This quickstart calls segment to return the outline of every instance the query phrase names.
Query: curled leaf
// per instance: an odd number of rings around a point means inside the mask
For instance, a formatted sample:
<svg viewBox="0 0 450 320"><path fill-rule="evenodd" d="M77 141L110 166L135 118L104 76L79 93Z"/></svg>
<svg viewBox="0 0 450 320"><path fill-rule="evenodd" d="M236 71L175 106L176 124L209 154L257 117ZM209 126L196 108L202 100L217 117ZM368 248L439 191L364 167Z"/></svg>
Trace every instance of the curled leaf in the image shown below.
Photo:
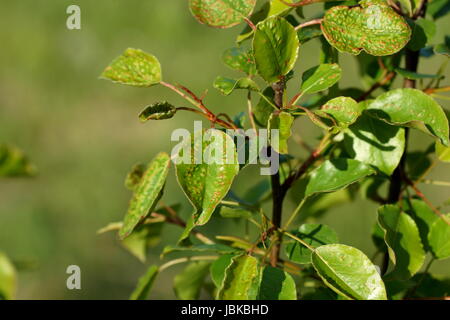
<svg viewBox="0 0 450 320"><path fill-rule="evenodd" d="M141 122L145 122L149 120L158 120L169 119L173 117L176 113L177 111L176 107L175 107L167 102L158 102L147 107L139 114L139 118Z"/></svg>

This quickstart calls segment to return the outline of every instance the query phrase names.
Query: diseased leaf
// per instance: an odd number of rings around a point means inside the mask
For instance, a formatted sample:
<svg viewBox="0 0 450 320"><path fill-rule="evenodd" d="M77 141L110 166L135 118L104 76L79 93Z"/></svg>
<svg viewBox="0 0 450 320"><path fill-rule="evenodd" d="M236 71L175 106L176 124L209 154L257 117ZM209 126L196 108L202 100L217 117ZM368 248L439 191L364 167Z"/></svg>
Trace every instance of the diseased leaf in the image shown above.
<svg viewBox="0 0 450 320"><path fill-rule="evenodd" d="M288 154L288 140L292 134L291 129L294 121L294 117L290 114L286 112L281 112L279 113L273 113L270 117L268 123L268 131L270 134L270 139L271 137L270 143L275 151L281 154ZM273 130L279 130L278 139L273 140Z"/></svg>
<svg viewBox="0 0 450 320"><path fill-rule="evenodd" d="M315 112L319 115L326 114L332 117L335 121L338 128L342 129L346 128L357 120L361 113L361 109L357 102L353 99L348 97L338 97L328 101L321 107L320 111Z"/></svg>
<svg viewBox="0 0 450 320"><path fill-rule="evenodd" d="M147 271L139 280L136 288L131 295L130 300L146 300L155 280L159 272L159 267L155 265L151 265Z"/></svg>
<svg viewBox="0 0 450 320"><path fill-rule="evenodd" d="M209 220L216 207L228 192L235 177L239 171L239 165L234 143L231 137L219 130L213 129L209 129L203 135L203 140L201 135L197 135L192 141L187 141L174 160L176 164L176 171L178 182L181 187L193 206L194 211L180 240L185 239L194 227L206 224ZM198 159L199 154L202 158Z"/></svg>
<svg viewBox="0 0 450 320"><path fill-rule="evenodd" d="M411 35L411 31L406 21L391 8L385 1L379 0L363 0L356 6L336 6L326 11L321 27L325 37L330 44L341 52L345 52L357 55L363 50L372 55L379 56L391 55L402 49L408 42Z"/></svg>
<svg viewBox="0 0 450 320"><path fill-rule="evenodd" d="M391 278L397 278L403 280L407 280L420 270L425 260L425 253L421 241L418 227L410 216L405 213L396 205L386 205L378 208L378 222L383 229L385 234L385 241L388 247L389 257L396 267L387 276Z"/></svg>
<svg viewBox="0 0 450 320"><path fill-rule="evenodd" d="M201 290L204 284L205 279L209 271L210 263L211 262L199 261L188 264L186 268L179 274L174 278L174 290L177 297L181 300L196 300L199 298Z"/></svg>
<svg viewBox="0 0 450 320"><path fill-rule="evenodd" d="M375 170L369 166L357 160L340 158L336 158L331 160L327 160L318 167L313 170L303 182L306 184L304 194L306 198L316 193L331 192L344 188L353 183L367 176L375 173Z"/></svg>
<svg viewBox="0 0 450 320"><path fill-rule="evenodd" d="M222 94L227 95L231 94L234 90L239 89L243 89L255 91L259 91L259 88L257 84L252 80L248 78L242 78L237 80L226 78L219 76L215 79L213 86L214 84L214 88L218 89Z"/></svg>
<svg viewBox="0 0 450 320"><path fill-rule="evenodd" d="M311 94L319 92L327 89L332 86L340 80L342 71L338 64L322 64L320 65L309 69L303 73L302 78L302 84L300 89L303 94Z"/></svg>
<svg viewBox="0 0 450 320"><path fill-rule="evenodd" d="M449 126L447 118L441 106L437 103L428 95L419 90L405 88L407 89L395 89L381 95L374 100L369 104L367 109L370 115L374 116L391 124L412 127L414 127L424 132L429 133L440 139L444 145L449 145Z"/></svg>
<svg viewBox="0 0 450 320"><path fill-rule="evenodd" d="M448 223L450 220L450 214L446 214L446 221L441 218L435 220L431 226L430 231L428 235L428 242L430 246L432 252L434 256L438 259L445 259L450 257L450 226Z"/></svg>
<svg viewBox="0 0 450 320"><path fill-rule="evenodd" d="M35 167L29 160L25 154L18 148L10 145L0 143L0 177L14 177L31 176L35 175L37 171Z"/></svg>
<svg viewBox="0 0 450 320"><path fill-rule="evenodd" d="M241 47L234 47L229 49L228 49L223 53L222 58L223 62L232 69L246 73L248 75L256 75L256 68L252 52Z"/></svg>
<svg viewBox="0 0 450 320"><path fill-rule="evenodd" d="M373 166L390 176L399 164L405 149L405 133L403 128L392 126L382 121L373 118L367 115L363 114L358 120L345 131L344 144L347 152L351 158Z"/></svg>
<svg viewBox="0 0 450 320"><path fill-rule="evenodd" d="M258 300L297 300L297 296L296 285L294 279L286 272L280 269L269 266L266 266L263 271L259 291Z"/></svg>
<svg viewBox="0 0 450 320"><path fill-rule="evenodd" d="M311 246L311 247L316 248L326 244L331 244L338 243L338 237L334 230L327 226L328 225L308 223L300 226L298 230L292 233L297 237L303 240ZM286 254L291 261L302 264L307 264L312 262L311 258L312 254L310 250L306 247L300 243L295 241L287 244L286 249Z"/></svg>
<svg viewBox="0 0 450 320"><path fill-rule="evenodd" d="M447 147L438 142L436 142L436 153L438 157L439 160L443 162L450 162L450 147Z"/></svg>
<svg viewBox="0 0 450 320"><path fill-rule="evenodd" d="M205 24L211 27L220 28L228 28L236 25L240 23L251 14L256 3L256 0L189 0L189 7L193 15L200 23Z"/></svg>
<svg viewBox="0 0 450 320"><path fill-rule="evenodd" d="M141 122L145 122L149 120L160 120L169 119L173 117L177 111L176 107L175 107L167 102L159 102L148 106L139 114L139 118Z"/></svg>
<svg viewBox="0 0 450 320"><path fill-rule="evenodd" d="M234 255L230 254L226 254L221 256L211 264L210 270L211 278L217 288L221 288L223 286L223 282L225 278L225 274L228 267L233 263L233 259Z"/></svg>
<svg viewBox="0 0 450 320"><path fill-rule="evenodd" d="M17 287L17 274L14 266L7 256L4 253L0 252L0 300L11 300L15 298Z"/></svg>
<svg viewBox="0 0 450 320"><path fill-rule="evenodd" d="M258 263L257 259L251 256L246 255L242 255L233 258L230 266L226 269L225 278L221 287L218 292L217 298L220 300L255 300L258 292L259 272Z"/></svg>
<svg viewBox="0 0 450 320"><path fill-rule="evenodd" d="M297 59L299 44L297 34L293 26L283 18L277 17L272 17L257 24L257 28L253 40L253 52L257 69L262 78L269 83L273 83L278 81L292 70Z"/></svg>
<svg viewBox="0 0 450 320"><path fill-rule="evenodd" d="M130 190L135 191L135 190L142 178L144 174L147 167L146 165L142 164L136 164L136 165L132 167L131 171L127 174L127 176L125 180L125 187L129 189Z"/></svg>
<svg viewBox="0 0 450 320"><path fill-rule="evenodd" d="M329 287L340 295L350 299L365 300L387 300L385 286L375 267L367 256L357 249L346 245L338 244L331 244L319 247L313 252L312 259L313 265L319 275L328 287Z"/></svg>
<svg viewBox="0 0 450 320"><path fill-rule="evenodd" d="M140 87L149 87L160 83L161 79L161 67L159 62L156 57L138 49L127 48L124 53L113 61L104 71L101 76L101 78L110 80L117 83Z"/></svg>
<svg viewBox="0 0 450 320"><path fill-rule="evenodd" d="M169 155L165 153L159 153L149 164L139 183L135 188L127 213L125 216L122 228L119 231L119 236L121 240L129 236L134 229L148 214L156 205L161 195L169 171L170 159Z"/></svg>

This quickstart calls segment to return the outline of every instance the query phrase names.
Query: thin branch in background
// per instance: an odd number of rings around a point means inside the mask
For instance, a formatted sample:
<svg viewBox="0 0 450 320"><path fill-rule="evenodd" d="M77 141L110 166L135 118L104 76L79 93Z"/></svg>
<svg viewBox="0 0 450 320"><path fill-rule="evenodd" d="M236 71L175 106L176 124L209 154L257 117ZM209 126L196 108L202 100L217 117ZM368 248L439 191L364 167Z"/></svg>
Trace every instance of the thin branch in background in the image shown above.
<svg viewBox="0 0 450 320"><path fill-rule="evenodd" d="M396 73L394 72L387 72L383 78L379 81L374 84L356 100L359 102L366 100L374 91L390 82L396 75Z"/></svg>
<svg viewBox="0 0 450 320"><path fill-rule="evenodd" d="M319 19L315 19L301 24L296 26L295 29L297 31L301 29L302 28L313 25L320 24L324 20L321 18Z"/></svg>

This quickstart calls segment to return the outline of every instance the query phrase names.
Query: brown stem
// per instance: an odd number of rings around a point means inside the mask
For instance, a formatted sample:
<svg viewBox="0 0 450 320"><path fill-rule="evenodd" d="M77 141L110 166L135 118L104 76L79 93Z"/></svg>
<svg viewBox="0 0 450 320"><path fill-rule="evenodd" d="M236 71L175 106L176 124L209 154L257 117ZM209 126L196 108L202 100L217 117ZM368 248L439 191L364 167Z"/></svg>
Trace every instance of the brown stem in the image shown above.
<svg viewBox="0 0 450 320"><path fill-rule="evenodd" d="M443 86L445 87L433 88L429 88L424 90L424 93L429 94L431 94L441 92L445 92L450 91L450 86Z"/></svg>
<svg viewBox="0 0 450 320"><path fill-rule="evenodd" d="M319 19L315 19L301 24L296 26L295 29L297 31L302 28L313 25L320 24L324 20L321 18Z"/></svg>
<svg viewBox="0 0 450 320"><path fill-rule="evenodd" d="M277 230L281 227L282 214L282 210L284 195L281 188L279 171L271 176L272 198L273 205L272 210L272 227L275 232L272 241L275 242L271 249L270 258L270 262L273 267L277 266L279 258L281 243L281 236ZM277 108L282 109L283 105L283 99L285 88L285 82L282 78L280 81L272 85L274 92L274 101ZM270 152L275 152L271 147Z"/></svg>
<svg viewBox="0 0 450 320"><path fill-rule="evenodd" d="M388 83L395 77L396 73L394 72L389 72L378 82L374 84L364 93L356 100L359 102L365 100L376 90L384 85Z"/></svg>

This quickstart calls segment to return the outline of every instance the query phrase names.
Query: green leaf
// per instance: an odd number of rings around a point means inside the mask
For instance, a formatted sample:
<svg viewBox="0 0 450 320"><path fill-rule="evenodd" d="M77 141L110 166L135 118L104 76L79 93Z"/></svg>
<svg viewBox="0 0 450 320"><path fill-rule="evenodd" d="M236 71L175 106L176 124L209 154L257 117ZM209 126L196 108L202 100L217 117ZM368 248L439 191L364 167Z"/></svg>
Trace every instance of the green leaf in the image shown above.
<svg viewBox="0 0 450 320"><path fill-rule="evenodd" d="M201 253L214 252L212 253L226 254L239 253L241 250L222 244L201 244L187 247L181 246L166 246L161 254L162 257L168 254L175 252Z"/></svg>
<svg viewBox="0 0 450 320"><path fill-rule="evenodd" d="M210 262L198 261L190 264L179 274L174 278L174 290L177 297L181 300L196 300L200 297L200 292L204 284L205 279L209 272Z"/></svg>
<svg viewBox="0 0 450 320"><path fill-rule="evenodd" d="M292 134L291 129L294 121L294 117L290 114L286 112L281 112L279 113L273 113L270 117L268 123L268 131L270 134L270 139L271 137L270 143L275 151L281 154L288 154L288 140ZM278 139L272 140L272 130L279 130Z"/></svg>
<svg viewBox="0 0 450 320"><path fill-rule="evenodd" d="M450 225L448 224L450 220L450 214L446 214L446 220L441 218L435 220L431 226L430 231L428 235L428 242L431 248L433 255L438 259L445 259L450 257Z"/></svg>
<svg viewBox="0 0 450 320"><path fill-rule="evenodd" d="M293 7L287 5L282 2L283 1L277 0L271 0L270 3L270 9L268 14L269 18L271 16L284 16L288 14L289 12L293 10ZM288 3L292 3L297 2L294 0L283 0Z"/></svg>
<svg viewBox="0 0 450 320"><path fill-rule="evenodd" d="M146 262L148 248L152 247L156 245L160 242L160 237L164 223L162 221L157 223L145 224L137 226L133 232L126 238L122 240L122 245L131 253L142 262Z"/></svg>
<svg viewBox="0 0 450 320"><path fill-rule="evenodd" d="M357 55L363 50L372 55L379 56L391 55L401 50L408 42L411 35L411 31L406 21L391 8L385 1L379 0L363 0L356 6L336 6L326 11L323 21L321 25L324 36L331 45L340 51Z"/></svg>
<svg viewBox="0 0 450 320"><path fill-rule="evenodd" d="M309 223L310 224L304 224L299 227L298 231L292 232L295 236L303 240L311 246L311 247L316 248L322 246L322 245L338 243L338 237L334 230L326 225ZM299 242L295 241L288 244L285 250L288 257L291 261L302 264L307 264L312 262L312 254L310 250Z"/></svg>
<svg viewBox="0 0 450 320"><path fill-rule="evenodd" d="M447 118L441 106L434 101L430 96L417 89L410 89L398 89L392 90L381 95L374 100L369 104L367 109L370 114L393 125L399 125L403 126L414 127L424 132L429 133L440 139L444 145L449 145L449 127Z"/></svg>
<svg viewBox="0 0 450 320"><path fill-rule="evenodd" d="M256 4L256 0L189 0L189 7L192 14L200 23L205 24L211 27L220 28L228 28L236 25L242 22L244 18L248 17L251 13Z"/></svg>
<svg viewBox="0 0 450 320"><path fill-rule="evenodd" d="M312 26L307 26L299 29L297 32L300 44L303 44L313 39L321 36L322 35L322 31L319 25L310 25Z"/></svg>
<svg viewBox="0 0 450 320"><path fill-rule="evenodd" d="M230 254L226 254L221 256L211 264L210 271L211 278L217 288L221 288L223 286L223 282L225 278L225 274L228 267L233 263L233 259L234 255Z"/></svg>
<svg viewBox="0 0 450 320"><path fill-rule="evenodd" d="M270 266L266 266L263 271L259 291L258 300L297 300L296 284L294 280L288 273L276 268Z"/></svg>
<svg viewBox="0 0 450 320"><path fill-rule="evenodd" d="M159 272L159 267L155 265L151 265L147 271L139 280L136 288L133 292L130 297L130 300L146 300L155 280Z"/></svg>
<svg viewBox="0 0 450 320"><path fill-rule="evenodd" d="M332 86L340 80L342 71L338 64L320 64L320 65L309 69L303 73L302 78L302 84L300 89L303 94L310 94L319 92L327 89Z"/></svg>
<svg viewBox="0 0 450 320"><path fill-rule="evenodd" d="M357 249L346 245L338 244L331 244L319 247L313 252L312 259L313 265L319 275L328 287L339 294L347 298L361 300L387 300L385 286L375 267L367 256Z"/></svg>
<svg viewBox="0 0 450 320"><path fill-rule="evenodd" d="M244 207L238 206L232 206L222 205L220 208L220 213L221 217L226 218L242 218L246 219L251 218L253 214L252 213L251 211Z"/></svg>
<svg viewBox="0 0 450 320"><path fill-rule="evenodd" d="M441 44L439 44L433 47L435 48L433 49L436 54L444 55L445 56L450 57L450 49L447 44L443 43Z"/></svg>
<svg viewBox="0 0 450 320"><path fill-rule="evenodd" d="M139 183L135 188L127 213L125 216L122 228L119 231L119 236L121 240L129 236L134 229L149 213L156 205L161 196L164 185L169 171L170 159L169 155L165 153L159 153L149 164L142 178Z"/></svg>
<svg viewBox="0 0 450 320"><path fill-rule="evenodd" d="M247 50L241 47L234 47L229 49L228 49L223 53L222 58L223 62L232 69L246 73L248 75L256 75L256 67L253 56L251 50Z"/></svg>
<svg viewBox="0 0 450 320"><path fill-rule="evenodd" d="M297 34L293 26L283 18L277 17L272 17L257 24L257 28L253 40L253 50L257 71L267 83L273 83L278 81L292 70L297 59L299 44Z"/></svg>
<svg viewBox="0 0 450 320"><path fill-rule="evenodd" d="M258 288L259 269L257 259L251 256L245 255L233 257L231 265L226 270L224 280L221 287L218 292L217 298L220 300L255 300L257 296Z"/></svg>
<svg viewBox="0 0 450 320"><path fill-rule="evenodd" d="M418 18L414 23L412 32L412 36L410 41L407 46L413 51L417 51L424 47L431 42L436 32L436 27L435 23L431 20L426 19L422 18Z"/></svg>
<svg viewBox="0 0 450 320"><path fill-rule="evenodd" d="M387 245L390 258L396 267L389 273L388 277L393 278L397 278L403 280L407 280L420 270L425 260L425 254L421 240L418 227L412 218L401 210L397 205L386 205L378 208L378 221L385 234L384 238Z"/></svg>
<svg viewBox="0 0 450 320"><path fill-rule="evenodd" d="M0 177L11 177L32 176L36 174L36 170L35 166L31 163L25 154L19 149L13 146L5 144L0 144Z"/></svg>
<svg viewBox="0 0 450 320"><path fill-rule="evenodd" d="M436 142L436 153L439 160L443 162L450 162L450 147L447 147L438 142Z"/></svg>
<svg viewBox="0 0 450 320"><path fill-rule="evenodd" d="M218 76L215 80L213 86L221 92L222 94L227 95L231 94L234 90L241 89L243 89L255 91L259 91L259 88L257 84L252 80L248 78L243 78L236 80Z"/></svg>
<svg viewBox="0 0 450 320"><path fill-rule="evenodd" d="M110 80L117 83L140 87L149 87L160 83L161 79L161 67L159 62L156 57L138 49L127 48L124 53L113 61L104 71L101 76L101 78Z"/></svg>
<svg viewBox="0 0 450 320"><path fill-rule="evenodd" d="M195 137L185 145L190 154L183 154L185 148L181 149L174 161L176 164L176 173L179 184L195 209L192 215L187 227L180 240L186 239L193 227L206 224L209 220L216 207L228 192L235 177L239 171L239 165L237 161L237 156L234 143L231 137L219 130L213 129L208 129L203 136L194 134ZM199 152L203 159L196 159Z"/></svg>
<svg viewBox="0 0 450 320"><path fill-rule="evenodd" d="M326 114L332 117L335 121L337 128L341 129L345 129L356 121L361 114L361 109L357 102L353 99L349 97L337 97L326 102L316 114L321 115Z"/></svg>
<svg viewBox="0 0 450 320"><path fill-rule="evenodd" d="M270 117L275 109L268 101L270 101L273 105L274 103L273 99L274 97L274 92L272 88L271 87L267 87L263 92L262 94L267 98L265 99L261 97L258 103L253 107L253 111L255 118L255 120L259 126L266 128Z"/></svg>
<svg viewBox="0 0 450 320"><path fill-rule="evenodd" d="M145 122L149 120L160 120L169 119L173 117L176 113L177 111L176 107L175 107L167 102L158 102L146 107L139 115L139 120L140 118L141 122Z"/></svg>
<svg viewBox="0 0 450 320"><path fill-rule="evenodd" d="M433 211L424 201L417 199L409 199L404 201L404 211L412 216L419 230L420 237L425 249L429 252L431 250L428 242L428 235L430 231L432 224L439 218Z"/></svg>
<svg viewBox="0 0 450 320"><path fill-rule="evenodd" d="M351 158L373 166L390 176L399 164L405 149L405 129L389 125L384 122L363 114L358 120L345 131L344 144L347 152Z"/></svg>
<svg viewBox="0 0 450 320"><path fill-rule="evenodd" d="M375 170L369 166L357 160L340 158L336 158L331 160L327 160L309 174L307 178L303 180L306 184L305 191L305 196L308 197L317 193L338 191L337 190L342 189L353 183L358 181L367 176L375 173Z"/></svg>
<svg viewBox="0 0 450 320"><path fill-rule="evenodd" d="M400 68L396 68L395 71L398 74L407 79L417 80L420 79L437 79L442 78L442 76L430 74L423 74L409 71L409 70L404 69Z"/></svg>
<svg viewBox="0 0 450 320"><path fill-rule="evenodd" d="M13 264L9 259L4 253L0 252L0 300L11 300L15 298L15 294L17 289L17 274Z"/></svg>

